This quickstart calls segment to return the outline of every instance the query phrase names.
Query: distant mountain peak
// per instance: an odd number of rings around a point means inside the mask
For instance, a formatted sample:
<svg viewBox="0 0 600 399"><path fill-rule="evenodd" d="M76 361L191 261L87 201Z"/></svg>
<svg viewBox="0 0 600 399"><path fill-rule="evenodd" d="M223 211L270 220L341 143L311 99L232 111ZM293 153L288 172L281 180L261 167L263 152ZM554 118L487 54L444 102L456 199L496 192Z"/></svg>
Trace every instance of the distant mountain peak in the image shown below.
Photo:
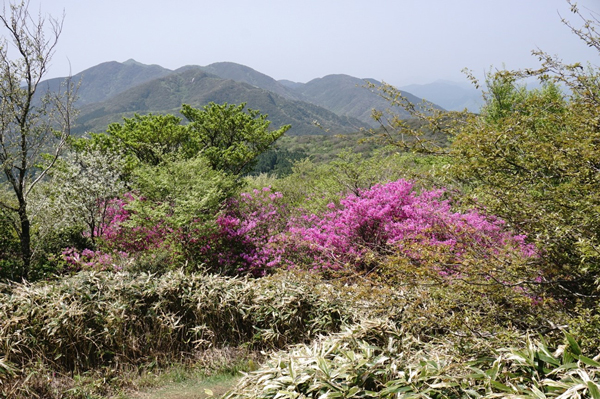
<svg viewBox="0 0 600 399"><path fill-rule="evenodd" d="M217 62L207 65L207 67L213 67L226 66L240 68L240 69L256 71L256 70L252 68L245 65L229 61L220 61L222 62Z"/></svg>
<svg viewBox="0 0 600 399"><path fill-rule="evenodd" d="M144 66L146 65L137 61L132 58L131 58L122 63L124 65L131 65Z"/></svg>
<svg viewBox="0 0 600 399"><path fill-rule="evenodd" d="M164 70L169 70L157 64L145 64L137 61L132 58L121 63L121 65L128 66L132 66L146 68L158 68Z"/></svg>
<svg viewBox="0 0 600 399"><path fill-rule="evenodd" d="M232 62L217 62L201 68L207 72L225 79L230 79L237 82L241 82L270 91L291 100L303 100L303 98L288 87L267 75L257 71L250 67Z"/></svg>

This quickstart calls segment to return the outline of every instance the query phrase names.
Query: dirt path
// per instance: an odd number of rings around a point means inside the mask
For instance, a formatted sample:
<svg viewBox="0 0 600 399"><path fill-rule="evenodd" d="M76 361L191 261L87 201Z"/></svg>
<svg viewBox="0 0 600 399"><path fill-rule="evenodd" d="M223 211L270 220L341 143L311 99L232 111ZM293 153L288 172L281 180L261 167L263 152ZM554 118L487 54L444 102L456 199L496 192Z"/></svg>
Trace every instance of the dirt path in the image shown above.
<svg viewBox="0 0 600 399"><path fill-rule="evenodd" d="M234 387L240 377L220 377L206 380L190 380L178 383L172 383L159 388L150 389L138 392L131 393L121 398L124 399L214 399L218 399L225 393Z"/></svg>

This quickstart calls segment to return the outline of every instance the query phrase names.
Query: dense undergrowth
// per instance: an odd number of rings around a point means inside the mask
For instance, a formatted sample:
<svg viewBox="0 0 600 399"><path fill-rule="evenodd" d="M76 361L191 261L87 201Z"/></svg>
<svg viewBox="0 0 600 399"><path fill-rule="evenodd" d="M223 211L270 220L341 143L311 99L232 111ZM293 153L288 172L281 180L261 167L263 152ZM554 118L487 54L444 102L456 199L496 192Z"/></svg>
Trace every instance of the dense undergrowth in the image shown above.
<svg viewBox="0 0 600 399"><path fill-rule="evenodd" d="M426 345L410 355L416 363L419 355L427 362L425 349L435 344L454 356L454 362L492 356L498 348L524 342L526 333L542 333L552 345L558 345L563 338L559 326L568 324L568 317L561 304L547 300L532 306L532 299L500 283L474 287L459 281L448 284L416 284L392 287L381 284L365 275L340 275L325 281L314 274L282 273L258 279L241 279L198 273L190 274L175 270L159 276L141 273L83 272L56 282L4 286L0 311L0 339L4 356L0 365L3 394L8 397L85 397L114 393L134 383L129 380L132 368L139 371L179 363L194 362L204 353L239 352L233 362L253 358L256 350L283 350L292 344L303 343L346 329L361 330L361 339L386 348L388 337L402 337ZM260 368L255 376L263 376L266 369ZM212 362L204 358L200 367ZM390 364L374 362L385 368ZM373 347L368 353L379 353Z"/></svg>
<svg viewBox="0 0 600 399"><path fill-rule="evenodd" d="M511 397L517 398L583 397L599 397L600 363L583 355L577 343L568 335L568 344L561 346L553 353L543 341L529 337L513 342L512 348L501 348L480 358L463 352L444 339L425 341L384 320L374 320L345 330L344 332L323 337L309 345L294 346L288 351L275 353L265 363L262 369L250 373L224 398L231 399L254 398L312 398L316 397L349 398L484 398Z"/></svg>
<svg viewBox="0 0 600 399"><path fill-rule="evenodd" d="M83 272L57 282L6 286L0 306L0 339L4 356L0 365L3 393L25 397L46 396L51 392L44 392L47 377L44 372L72 374L93 370L118 371L123 366L142 365L151 362L162 364L182 360L210 348L244 347L250 350L282 348L292 343L305 342L320 334L337 331L355 317L339 294L322 284L309 284L299 279L277 277L253 280L199 274L187 274L181 271L173 271L160 276L142 273ZM30 392L32 386L39 390Z"/></svg>

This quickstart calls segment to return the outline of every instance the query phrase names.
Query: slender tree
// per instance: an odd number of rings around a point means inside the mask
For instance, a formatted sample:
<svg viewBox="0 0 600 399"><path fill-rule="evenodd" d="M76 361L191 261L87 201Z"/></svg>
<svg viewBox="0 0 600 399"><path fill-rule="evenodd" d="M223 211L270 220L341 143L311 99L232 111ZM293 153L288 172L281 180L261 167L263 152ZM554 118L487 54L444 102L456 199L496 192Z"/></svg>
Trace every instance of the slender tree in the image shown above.
<svg viewBox="0 0 600 399"><path fill-rule="evenodd" d="M20 243L21 266L18 271L12 272L13 276L22 280L28 279L34 254L31 241L32 233L31 215L28 198L34 188L54 165L66 144L74 114L73 103L75 98L73 86L68 78L60 91L42 93L41 83L46 74L60 36L64 20L39 15L36 19L30 14L27 0L5 6L0 17L0 27L4 28L5 35L0 42L0 166L4 175L0 181L5 194L0 200L3 215L10 218Z"/></svg>

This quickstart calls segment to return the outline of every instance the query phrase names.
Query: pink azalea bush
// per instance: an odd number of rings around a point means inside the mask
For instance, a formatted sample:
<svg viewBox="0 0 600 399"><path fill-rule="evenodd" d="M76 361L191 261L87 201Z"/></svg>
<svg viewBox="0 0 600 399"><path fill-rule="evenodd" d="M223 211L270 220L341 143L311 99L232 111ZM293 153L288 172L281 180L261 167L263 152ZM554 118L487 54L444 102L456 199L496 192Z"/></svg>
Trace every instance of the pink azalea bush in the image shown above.
<svg viewBox="0 0 600 399"><path fill-rule="evenodd" d="M341 200L339 208L330 203L331 211L321 215L306 215L289 228L293 238L315 255L315 267L334 268L344 264L355 263L368 252L383 253L391 251L400 252L407 256L418 259L421 255L413 248L426 247L443 247L446 253L452 253L457 260L469 249L480 249L483 254L497 251L508 246L515 247L526 257L534 256L534 248L524 242L525 236L514 235L507 231L504 222L496 218L485 216L473 210L467 213L452 212L450 202L440 198L444 195L444 190L434 190L417 193L412 182L399 180L391 183L377 185L356 195L352 194Z"/></svg>
<svg viewBox="0 0 600 399"><path fill-rule="evenodd" d="M168 244L166 238L174 231L164 223L158 223L138 224L130 223L133 213L127 206L137 199L132 193L127 193L121 198L116 198L109 201L104 221L97 229L96 236L100 238L104 247L108 250L112 250L123 251L129 253L139 253L162 247ZM145 200L141 198L137 200Z"/></svg>
<svg viewBox="0 0 600 399"><path fill-rule="evenodd" d="M124 264L129 264L153 251L171 251L170 244L173 230L161 222L147 225L133 224L131 219L134 212L130 210L128 205L137 199L132 193L126 193L120 198L115 198L108 201L108 206L104 207L105 213L102 222L95 228L94 233L98 247L96 250L86 249L79 251L74 248L66 248L61 255L69 270L93 269L98 270L121 270Z"/></svg>
<svg viewBox="0 0 600 399"><path fill-rule="evenodd" d="M238 199L233 199L228 202L226 211L217 218L218 233L214 236L219 242L219 250L216 254L216 261L222 270L251 271L255 274L262 275L267 270L281 265L286 247L281 235L288 227L288 220L290 213L281 193L272 191L270 187L266 187L261 190L254 190L250 193L242 193Z"/></svg>
<svg viewBox="0 0 600 399"><path fill-rule="evenodd" d="M404 180L398 180L366 189L342 198L337 205L332 203L321 214L310 214L298 209L289 209L283 195L268 188L245 193L228 201L223 212L216 216L213 227L201 222L182 228L170 228L167 220L141 225L132 222L133 212L128 205L134 198L131 194L111 201L104 223L97 230L101 250L83 253L67 252L64 257L68 264L106 269L106 265L116 263L105 254L117 253L119 257L135 259L161 251L170 254L170 259L204 264L209 270L228 273L250 273L261 277L272 269L300 267L322 270L356 269L363 270L387 258L398 257L410 260L412 266L427 263L440 275L448 276L462 273L457 266L468 256L483 259L496 257L511 253L523 258L536 257L535 248L525 241L525 237L511 233L503 221L472 210L466 213L454 212L449 201L444 198L444 189L416 191L414 183Z"/></svg>
<svg viewBox="0 0 600 399"><path fill-rule="evenodd" d="M403 179L393 182L376 185L369 189L360 191L358 195L351 194L341 200L339 205L329 204L329 211L319 214L307 214L291 217L282 200L280 193L274 193L268 188L243 195L239 200L231 202L226 213L216 220L228 244L221 253L219 261L237 263L239 269L262 275L270 268L308 265L314 269L337 269L347 267L360 268L368 254L385 255L400 255L416 260L430 252L422 249L435 249L450 255L445 258L459 263L465 253L475 251L482 257L494 256L501 251L515 251L524 257L535 257L535 248L525 242L525 237L513 234L507 230L504 221L483 215L474 210L466 213L452 212L450 201L442 199L444 190L415 191L414 184ZM449 271L440 269L444 274Z"/></svg>

